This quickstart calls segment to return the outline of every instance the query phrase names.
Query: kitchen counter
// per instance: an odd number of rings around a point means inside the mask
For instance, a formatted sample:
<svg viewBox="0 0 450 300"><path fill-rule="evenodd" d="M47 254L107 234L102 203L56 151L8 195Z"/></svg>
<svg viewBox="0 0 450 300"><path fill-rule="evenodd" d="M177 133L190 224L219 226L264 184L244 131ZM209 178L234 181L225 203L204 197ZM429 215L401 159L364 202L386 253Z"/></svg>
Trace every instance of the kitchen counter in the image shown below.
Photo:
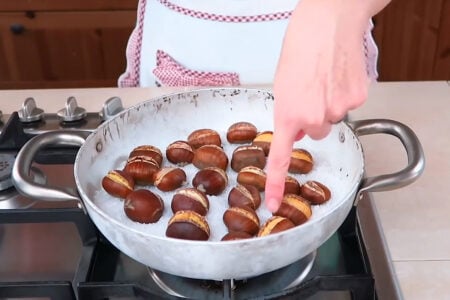
<svg viewBox="0 0 450 300"><path fill-rule="evenodd" d="M379 221L382 237L389 261L395 278L394 283L405 299L450 299L450 220L450 139L450 83L443 81L438 82L399 82L374 84L371 88L368 101L360 108L350 113L350 119L388 118L399 121L409 126L418 136L424 149L426 160L425 170L421 177L411 185L394 191L372 193L370 206L374 208L374 215ZM79 105L90 111L100 111L105 100L113 96L120 96L125 107L162 94L181 90L173 88L146 89L126 88L122 89L106 88L92 89L28 90L14 90L0 91L0 110L6 115L18 109L26 97L34 97L39 107L45 108L47 113L53 113L64 107L67 97L75 96ZM368 176L397 171L406 165L406 156L400 142L393 137L384 135L361 136L366 158Z"/></svg>

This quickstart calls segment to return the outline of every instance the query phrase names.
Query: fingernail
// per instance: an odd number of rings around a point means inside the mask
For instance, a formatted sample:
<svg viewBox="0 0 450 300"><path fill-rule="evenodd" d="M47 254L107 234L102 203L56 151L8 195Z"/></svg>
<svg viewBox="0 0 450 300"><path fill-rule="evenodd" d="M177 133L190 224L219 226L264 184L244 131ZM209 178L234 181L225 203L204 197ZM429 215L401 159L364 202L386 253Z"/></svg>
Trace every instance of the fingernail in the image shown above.
<svg viewBox="0 0 450 300"><path fill-rule="evenodd" d="M269 211L273 213L277 211L279 207L279 205L277 199L273 198L267 201L266 205Z"/></svg>

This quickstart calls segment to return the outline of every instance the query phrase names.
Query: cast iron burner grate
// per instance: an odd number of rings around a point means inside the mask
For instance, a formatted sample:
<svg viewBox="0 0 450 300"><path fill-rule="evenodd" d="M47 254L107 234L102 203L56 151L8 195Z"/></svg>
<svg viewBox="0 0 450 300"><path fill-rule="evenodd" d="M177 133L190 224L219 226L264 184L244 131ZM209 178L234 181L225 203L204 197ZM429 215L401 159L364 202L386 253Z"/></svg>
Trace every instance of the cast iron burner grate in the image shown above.
<svg viewBox="0 0 450 300"><path fill-rule="evenodd" d="M114 299L118 298L133 299L185 299L179 296L184 296L190 299L332 299L353 299L360 300L376 299L374 287L374 281L365 258L364 250L360 246L357 236L355 218L356 210L353 209L344 223L337 232L323 245L317 250L317 254L311 269L304 280L293 285L285 282L278 290L266 287L272 275L267 274L244 281L223 280L223 282L186 279L155 271L160 279L173 290L176 286L175 295L168 293L148 274L148 268L127 257L115 248L108 242L102 239L98 242L87 282L80 282L78 286L78 295L80 299ZM295 263L285 268L290 274L274 270L274 274L294 278L300 276L305 267ZM325 294L325 298L313 298L319 293ZM327 293L337 293L339 297L334 296Z"/></svg>

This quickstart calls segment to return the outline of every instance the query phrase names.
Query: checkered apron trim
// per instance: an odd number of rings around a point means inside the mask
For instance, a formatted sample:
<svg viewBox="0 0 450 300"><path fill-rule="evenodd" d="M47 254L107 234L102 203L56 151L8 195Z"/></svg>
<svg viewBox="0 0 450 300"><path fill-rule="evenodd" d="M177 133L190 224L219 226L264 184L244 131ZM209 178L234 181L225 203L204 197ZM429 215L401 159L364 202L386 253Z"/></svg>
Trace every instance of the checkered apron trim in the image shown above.
<svg viewBox="0 0 450 300"><path fill-rule="evenodd" d="M275 13L257 15L245 16L237 16L221 15L188 9L174 4L167 0L158 0L161 4L165 6L169 9L173 10L182 14L196 18L222 22L244 23L253 22L261 22L279 20L290 18L292 11L277 12Z"/></svg>
<svg viewBox="0 0 450 300"><path fill-rule="evenodd" d="M127 45L126 52L126 58L127 64L126 71L119 77L118 82L118 87L136 87L140 85L140 63L142 40L144 23L145 9L147 0L140 0L138 5L137 12L137 23L131 34Z"/></svg>
<svg viewBox="0 0 450 300"><path fill-rule="evenodd" d="M184 67L162 50L157 50L157 67L152 71L158 80L158 83L164 86L233 86L240 85L239 77L237 73L213 72L206 72L191 70Z"/></svg>

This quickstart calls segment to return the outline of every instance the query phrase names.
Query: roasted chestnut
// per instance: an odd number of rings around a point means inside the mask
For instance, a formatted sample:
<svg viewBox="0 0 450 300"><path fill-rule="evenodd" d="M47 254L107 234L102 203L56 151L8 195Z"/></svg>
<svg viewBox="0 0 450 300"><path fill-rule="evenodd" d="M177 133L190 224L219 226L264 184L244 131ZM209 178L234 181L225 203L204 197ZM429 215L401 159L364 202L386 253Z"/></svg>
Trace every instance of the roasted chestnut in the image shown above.
<svg viewBox="0 0 450 300"><path fill-rule="evenodd" d="M191 210L196 212L204 216L206 215L209 209L209 201L206 194L199 190L195 188L184 188L178 190L175 194L172 199L171 206L173 212L175 213L178 211L187 210Z"/></svg>
<svg viewBox="0 0 450 300"><path fill-rule="evenodd" d="M180 187L185 184L187 179L186 174L183 169L179 168L169 167L165 167L158 171L155 176L154 184L159 190L167 192L168 191L172 191Z"/></svg>
<svg viewBox="0 0 450 300"><path fill-rule="evenodd" d="M290 164L288 170L288 171L292 173L303 174L309 173L312 169L314 163L312 155L307 151L303 149L297 148L292 151L291 155Z"/></svg>
<svg viewBox="0 0 450 300"><path fill-rule="evenodd" d="M190 240L208 240L210 235L210 229L207 221L205 217L193 211L179 211L170 218L166 232L166 236L174 238Z"/></svg>
<svg viewBox="0 0 450 300"><path fill-rule="evenodd" d="M226 226L230 232L246 232L252 235L257 233L260 225L258 216L254 210L248 207L230 207L224 212L223 217L223 221Z"/></svg>
<svg viewBox="0 0 450 300"><path fill-rule="evenodd" d="M219 133L217 131L210 129L199 129L194 131L189 135L187 140L188 142L194 150L204 145L215 145L220 147L222 143L221 140Z"/></svg>
<svg viewBox="0 0 450 300"><path fill-rule="evenodd" d="M129 158L137 156L141 156L150 158L156 161L157 162L159 167L162 166L163 156L161 151L158 147L150 145L140 145L132 150L129 156Z"/></svg>
<svg viewBox="0 0 450 300"><path fill-rule="evenodd" d="M218 146L214 145L204 145L195 150L194 157L192 162L197 168L202 169L209 167L217 167L221 169L226 170L228 163L228 158L226 154L222 148Z"/></svg>
<svg viewBox="0 0 450 300"><path fill-rule="evenodd" d="M269 154L271 142L272 142L273 134L273 132L271 131L265 131L260 133L253 139L252 145L260 146L264 151L266 156Z"/></svg>
<svg viewBox="0 0 450 300"><path fill-rule="evenodd" d="M290 219L279 216L274 216L270 218L269 218L263 226L262 226L257 235L258 237L267 236L267 235L276 233L284 231L291 228L295 227L295 225Z"/></svg>
<svg viewBox="0 0 450 300"><path fill-rule="evenodd" d="M317 205L322 204L328 201L331 197L331 193L329 189L323 184L317 181L308 181L302 185L301 190L301 195L306 199L312 204Z"/></svg>
<svg viewBox="0 0 450 300"><path fill-rule="evenodd" d="M308 201L299 195L291 194L285 194L279 208L273 215L277 216L281 216L290 219L296 226L305 223L311 217L312 213L311 207Z"/></svg>
<svg viewBox="0 0 450 300"><path fill-rule="evenodd" d="M222 193L226 187L228 183L228 179L227 175L224 170L216 167L208 167L197 172L192 181L192 185L196 188L205 193L209 195L218 195Z"/></svg>
<svg viewBox="0 0 450 300"><path fill-rule="evenodd" d="M237 176L237 182L243 185L249 185L254 186L260 191L264 191L265 187L266 180L266 176L265 172L261 169L253 166L248 166L240 170Z"/></svg>
<svg viewBox="0 0 450 300"><path fill-rule="evenodd" d="M222 237L221 241L230 241L235 240L248 239L254 237L248 233L244 232L229 232Z"/></svg>
<svg viewBox="0 0 450 300"><path fill-rule="evenodd" d="M249 122L238 122L233 124L228 128L226 137L229 143L236 144L251 143L257 134L257 130L256 126Z"/></svg>
<svg viewBox="0 0 450 300"><path fill-rule="evenodd" d="M143 223L154 223L158 221L161 217L164 209L164 203L160 197L160 196L148 190L144 189L139 189L129 193L124 202L124 210L127 217L136 222Z"/></svg>
<svg viewBox="0 0 450 300"><path fill-rule="evenodd" d="M194 152L192 148L187 141L176 141L172 143L166 148L166 156L168 160L172 163L182 166L192 163L192 161L194 157Z"/></svg>
<svg viewBox="0 0 450 300"><path fill-rule="evenodd" d="M124 168L124 171L132 176L134 180L138 183L145 184L152 184L154 180L154 177L156 173L160 168L159 164L153 159L149 157L143 156L135 156L128 159L126 164Z"/></svg>
<svg viewBox="0 0 450 300"><path fill-rule="evenodd" d="M259 146L254 146L256 145L250 146L244 145L236 148L233 152L231 162L231 167L234 171L239 172L243 168L249 166L253 166L262 169L266 166L266 157L263 149Z"/></svg>
<svg viewBox="0 0 450 300"><path fill-rule="evenodd" d="M228 202L230 206L236 206L240 207L243 206L247 206L255 210L260 207L261 201L261 197L260 193L256 187L249 185L244 185L238 184L237 186L232 188L228 196Z"/></svg>
<svg viewBox="0 0 450 300"><path fill-rule="evenodd" d="M102 186L105 191L112 196L122 198L126 198L128 194L132 192L134 188L134 180L132 176L120 170L113 170L109 171L107 175L103 177L102 182Z"/></svg>
<svg viewBox="0 0 450 300"><path fill-rule="evenodd" d="M284 194L300 194L301 185L300 184L297 180L297 179L293 177L288 175L285 180Z"/></svg>

